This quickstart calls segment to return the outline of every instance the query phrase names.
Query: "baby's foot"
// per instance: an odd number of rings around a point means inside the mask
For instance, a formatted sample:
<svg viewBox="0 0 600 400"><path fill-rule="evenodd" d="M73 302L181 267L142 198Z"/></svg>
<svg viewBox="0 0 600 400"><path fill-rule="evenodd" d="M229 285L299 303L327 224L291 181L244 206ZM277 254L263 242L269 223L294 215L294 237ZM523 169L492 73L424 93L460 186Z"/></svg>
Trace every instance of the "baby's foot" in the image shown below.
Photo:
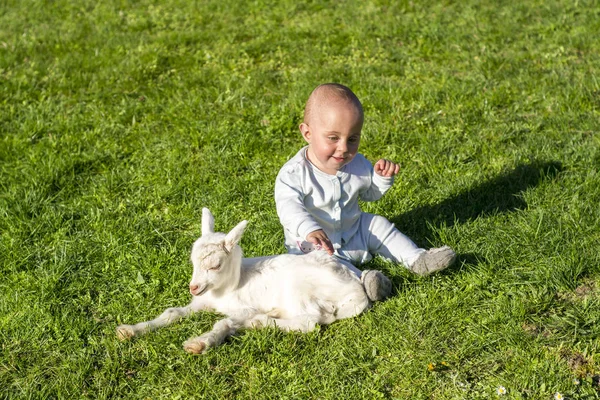
<svg viewBox="0 0 600 400"><path fill-rule="evenodd" d="M420 255L418 259L413 264L410 269L415 273L422 276L426 276L444 269L450 266L455 262L457 257L455 252L448 246L442 246L444 247L430 249Z"/></svg>
<svg viewBox="0 0 600 400"><path fill-rule="evenodd" d="M366 294L371 301L381 301L390 296L392 289L392 283L383 273L377 270L364 270L361 275L361 281L363 284Z"/></svg>

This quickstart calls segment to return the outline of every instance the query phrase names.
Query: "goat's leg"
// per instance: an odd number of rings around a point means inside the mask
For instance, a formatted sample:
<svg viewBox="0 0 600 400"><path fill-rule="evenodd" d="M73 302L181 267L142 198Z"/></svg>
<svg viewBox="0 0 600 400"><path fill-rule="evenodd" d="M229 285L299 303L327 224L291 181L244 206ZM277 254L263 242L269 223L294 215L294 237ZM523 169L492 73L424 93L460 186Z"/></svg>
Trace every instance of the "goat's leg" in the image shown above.
<svg viewBox="0 0 600 400"><path fill-rule="evenodd" d="M336 310L336 320L344 319L353 317L358 315L370 307L372 303L368 298L363 288L359 287L354 294L347 297L343 300L338 303L338 307Z"/></svg>
<svg viewBox="0 0 600 400"><path fill-rule="evenodd" d="M259 314L248 320L244 326L250 328L256 328L272 326L285 331L297 331L305 333L314 330L319 322L324 322L320 320L319 316L307 314L288 319L274 318L266 314ZM325 322L329 323L329 321Z"/></svg>
<svg viewBox="0 0 600 400"><path fill-rule="evenodd" d="M136 336L142 335L154 330L171 324L178 321L183 318L188 316L196 310L189 305L185 307L168 308L156 318L150 321L141 322L134 325L121 325L116 328L117 335L120 340L126 340Z"/></svg>
<svg viewBox="0 0 600 400"><path fill-rule="evenodd" d="M218 346L220 344L228 337L236 333L237 330L244 325L243 321L233 318L225 318L215 323L212 330L203 334L200 336L191 338L184 342L183 347L188 353L195 354L200 354L206 352L209 348Z"/></svg>

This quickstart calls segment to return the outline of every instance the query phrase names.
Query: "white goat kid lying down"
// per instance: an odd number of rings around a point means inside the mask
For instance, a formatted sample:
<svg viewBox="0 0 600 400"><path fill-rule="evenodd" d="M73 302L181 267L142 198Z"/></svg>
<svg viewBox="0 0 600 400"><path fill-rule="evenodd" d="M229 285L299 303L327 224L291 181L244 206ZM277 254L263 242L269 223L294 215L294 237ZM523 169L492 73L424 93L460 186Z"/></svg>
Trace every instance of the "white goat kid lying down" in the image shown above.
<svg viewBox="0 0 600 400"><path fill-rule="evenodd" d="M242 250L238 244L248 221L242 221L227 234L214 232L214 216L204 207L202 218L202 235L193 245L191 259L194 269L189 288L193 297L191 303L185 307L168 309L155 319L133 325L121 325L117 327L117 335L122 340L141 335L158 328L169 325L197 311L210 310L223 314L227 317L217 322L211 331L189 339L184 344L184 349L190 353L198 354L218 345L240 328L275 326L284 330L307 332L313 330L317 324L329 324L337 320L356 316L369 307L371 303L359 278L340 262L323 251L315 251L305 255L293 255L287 254L269 257L243 259Z"/></svg>

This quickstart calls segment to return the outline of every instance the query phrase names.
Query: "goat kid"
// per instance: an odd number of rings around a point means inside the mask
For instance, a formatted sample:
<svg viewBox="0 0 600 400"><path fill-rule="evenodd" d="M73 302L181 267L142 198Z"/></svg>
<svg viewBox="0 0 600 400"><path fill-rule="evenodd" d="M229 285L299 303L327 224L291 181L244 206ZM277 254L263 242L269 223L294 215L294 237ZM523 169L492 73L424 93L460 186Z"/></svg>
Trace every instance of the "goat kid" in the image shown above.
<svg viewBox="0 0 600 400"><path fill-rule="evenodd" d="M214 216L204 207L202 218L202 235L193 245L191 259L194 269L189 288L193 297L191 303L184 307L167 309L156 319L132 325L121 325L117 327L117 335L122 341L171 324L195 312L209 310L223 314L227 317L216 322L211 331L189 339L184 344L184 348L188 353L199 354L218 345L241 328L275 326L284 330L307 332L313 330L317 324L329 324L337 320L356 316L369 307L371 303L359 278L344 265L323 251L316 251L303 255L285 255L243 259L242 249L238 245L248 221L242 221L227 234L214 232Z"/></svg>

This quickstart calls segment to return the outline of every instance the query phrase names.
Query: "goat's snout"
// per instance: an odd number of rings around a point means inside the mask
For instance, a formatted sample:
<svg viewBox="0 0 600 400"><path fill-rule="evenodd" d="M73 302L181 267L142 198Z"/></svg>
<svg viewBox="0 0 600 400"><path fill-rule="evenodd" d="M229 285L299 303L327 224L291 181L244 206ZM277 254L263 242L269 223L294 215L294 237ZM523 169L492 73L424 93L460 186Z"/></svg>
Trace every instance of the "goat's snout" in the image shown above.
<svg viewBox="0 0 600 400"><path fill-rule="evenodd" d="M199 285L190 283L189 287L190 293L195 296L196 294L197 296L200 292L200 290Z"/></svg>

